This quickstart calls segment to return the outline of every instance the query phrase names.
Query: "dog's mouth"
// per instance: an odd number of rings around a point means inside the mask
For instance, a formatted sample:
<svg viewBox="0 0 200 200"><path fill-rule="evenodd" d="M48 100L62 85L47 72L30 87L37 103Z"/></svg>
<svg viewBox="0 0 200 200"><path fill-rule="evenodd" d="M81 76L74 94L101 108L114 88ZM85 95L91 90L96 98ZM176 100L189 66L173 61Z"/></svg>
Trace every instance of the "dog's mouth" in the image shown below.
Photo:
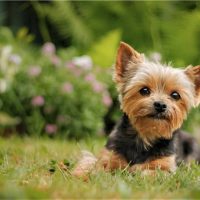
<svg viewBox="0 0 200 200"><path fill-rule="evenodd" d="M149 118L160 120L168 120L167 116L165 114L159 113L155 113L147 115L148 119Z"/></svg>

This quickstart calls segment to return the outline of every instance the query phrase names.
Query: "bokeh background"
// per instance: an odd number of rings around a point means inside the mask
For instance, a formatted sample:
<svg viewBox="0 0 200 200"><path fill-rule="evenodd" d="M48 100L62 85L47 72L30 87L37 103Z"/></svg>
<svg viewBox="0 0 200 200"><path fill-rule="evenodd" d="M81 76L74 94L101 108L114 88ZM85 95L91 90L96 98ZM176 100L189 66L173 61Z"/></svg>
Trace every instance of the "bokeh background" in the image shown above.
<svg viewBox="0 0 200 200"><path fill-rule="evenodd" d="M16 135L42 136L55 138L60 137L68 139L75 139L108 134L121 114L118 103L116 90L112 80L112 67L115 61L116 51L120 41L127 42L140 52L144 52L149 58L171 63L174 67L185 67L191 64L195 65L200 64L200 1L153 1L134 1L98 1L92 2L70 1L30 1L20 2L2 1L0 5L0 134L5 137ZM199 108L192 111L183 127L193 133L198 132L200 117Z"/></svg>

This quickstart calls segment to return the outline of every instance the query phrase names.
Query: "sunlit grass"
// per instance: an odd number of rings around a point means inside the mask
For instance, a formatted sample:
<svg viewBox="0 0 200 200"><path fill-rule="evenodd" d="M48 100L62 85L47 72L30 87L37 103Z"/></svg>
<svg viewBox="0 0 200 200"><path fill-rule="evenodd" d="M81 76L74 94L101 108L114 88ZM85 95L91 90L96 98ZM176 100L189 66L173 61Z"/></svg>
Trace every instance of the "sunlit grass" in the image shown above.
<svg viewBox="0 0 200 200"><path fill-rule="evenodd" d="M125 171L118 171L114 174L102 172L96 175L92 175L87 183L70 176L70 171L74 164L81 149L87 149L93 152L97 153L103 145L105 141L101 139L93 139L77 143L72 141L68 142L63 140L37 139L26 138L24 139L13 138L8 140L0 139L0 199L5 198L9 199L14 198L69 198L77 198L81 199L86 198L94 199L101 198L112 198L117 199L132 198L143 199L184 198L200 198L200 167L194 164L190 167L182 166L174 174L166 175L159 171L155 177L143 176L138 172L135 176Z"/></svg>

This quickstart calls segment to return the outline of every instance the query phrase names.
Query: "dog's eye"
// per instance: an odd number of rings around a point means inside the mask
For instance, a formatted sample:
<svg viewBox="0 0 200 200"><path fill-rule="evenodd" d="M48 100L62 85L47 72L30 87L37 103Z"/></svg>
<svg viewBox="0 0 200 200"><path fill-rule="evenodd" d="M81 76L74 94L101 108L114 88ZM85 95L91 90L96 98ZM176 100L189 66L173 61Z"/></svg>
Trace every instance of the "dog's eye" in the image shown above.
<svg viewBox="0 0 200 200"><path fill-rule="evenodd" d="M139 90L141 91L139 91L142 96L146 96L150 95L151 92L149 88L147 87L143 87L143 88Z"/></svg>
<svg viewBox="0 0 200 200"><path fill-rule="evenodd" d="M174 99L177 100L179 100L181 97L179 93L174 91L175 92L172 92L170 96Z"/></svg>

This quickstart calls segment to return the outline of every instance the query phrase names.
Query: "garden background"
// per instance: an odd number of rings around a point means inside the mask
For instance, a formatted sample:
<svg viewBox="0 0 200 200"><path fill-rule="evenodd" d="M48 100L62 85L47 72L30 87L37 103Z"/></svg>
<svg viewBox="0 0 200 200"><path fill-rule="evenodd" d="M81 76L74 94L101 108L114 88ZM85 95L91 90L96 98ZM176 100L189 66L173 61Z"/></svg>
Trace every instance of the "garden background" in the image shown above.
<svg viewBox="0 0 200 200"><path fill-rule="evenodd" d="M122 174L117 177L103 175L99 179L95 177L87 188L79 182L68 179L68 171L72 168L79 150L84 148L97 152L104 143L107 135L121 115L115 86L112 80L112 71L115 60L116 51L120 41L127 42L140 52L144 52L149 58L171 63L174 67L185 67L191 64L196 65L200 64L200 2L196 1L98 1L91 2L75 1L26 1L22 2L0 1L0 133L1 137L0 160L0 197L46 197L50 198L85 197L99 197L98 188L105 189L103 185L104 178L112 189L102 193L104 197L116 198L125 197L158 197L174 195L198 195L200 191L198 190L199 182L195 178L200 171L195 165L192 176L185 167L185 176L177 175L168 180L167 185L160 188L163 193L156 193L156 189L164 177L159 176L155 185L150 185L151 191L146 193L140 192L148 190L146 179L142 183L139 176L135 178ZM199 138L199 126L200 118L199 107L191 112L183 127L187 131ZM130 188L129 182L140 181L140 188ZM75 184L79 184L81 193L77 194ZM193 184L195 192L191 193L188 189ZM137 196L132 196L134 191L138 191ZM14 193L8 192L14 188ZM63 187L63 192L58 189ZM179 190L173 190L176 186ZM92 185L91 194L89 189ZM168 194L168 190L173 192Z"/></svg>

